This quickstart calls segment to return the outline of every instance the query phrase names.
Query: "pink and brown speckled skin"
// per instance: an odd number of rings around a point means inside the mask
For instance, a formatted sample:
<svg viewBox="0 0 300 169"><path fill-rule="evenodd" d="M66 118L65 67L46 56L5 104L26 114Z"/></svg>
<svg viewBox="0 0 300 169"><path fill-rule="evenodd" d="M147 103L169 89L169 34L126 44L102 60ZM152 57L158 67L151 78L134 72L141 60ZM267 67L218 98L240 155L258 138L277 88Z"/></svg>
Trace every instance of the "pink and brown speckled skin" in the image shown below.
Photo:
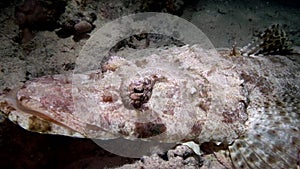
<svg viewBox="0 0 300 169"><path fill-rule="evenodd" d="M73 81L80 77L80 84L71 84L71 77L60 75L45 77L26 83L18 92L17 96L20 106L30 109L35 113L39 113L56 122L62 124L86 137L93 138L112 138L122 136L130 139L141 138L158 139L167 142L176 142L182 140L191 140L200 135L203 142L211 140L213 132L207 132L212 130L219 131L220 136L213 138L217 142L225 141L229 143L244 131L243 127L236 129L235 125L242 126L246 119L242 116L247 116L244 109L240 109L240 104L246 101L246 97L241 94L241 87L242 81L237 73L231 69L234 65L222 58L222 62L215 62L214 58L206 59L210 53L201 49L193 48L203 54L203 59L193 53L183 55L181 54L174 55L167 52L160 56L154 55L143 59L144 65L136 65L135 61L128 61L114 56L112 64L118 65L116 69L107 71L96 71L73 76ZM151 98L138 109L131 105L130 85L137 81L141 81L150 76L158 76L160 80L155 83L151 92ZM229 117L233 111L239 114L234 117ZM215 130L219 126L224 126L224 130ZM189 52L188 46L181 49ZM81 85L83 80L86 85ZM217 119L213 122L209 119Z"/></svg>
<svg viewBox="0 0 300 169"><path fill-rule="evenodd" d="M97 70L78 75L57 75L40 78L26 83L16 94L17 100L9 96L1 100L1 109L13 120L26 129L36 129L40 132L92 138L107 139L121 137L132 139L138 138L159 140L163 142L176 142L193 140L201 144L207 142L224 145L228 147L235 168L286 167L292 168L296 166L299 150L299 91L300 77L299 64L294 62L283 56L270 56L253 58L247 57L225 57L211 51L203 50L196 45L191 47L186 46L162 51L160 55L153 55L135 60L126 60L115 56L105 65L103 70ZM137 107L132 105L132 93L131 84L141 82L151 76L157 76L161 78L152 86L150 98ZM29 122L25 120L35 118ZM272 150L277 149L276 154ZM41 127L44 131L39 131Z"/></svg>

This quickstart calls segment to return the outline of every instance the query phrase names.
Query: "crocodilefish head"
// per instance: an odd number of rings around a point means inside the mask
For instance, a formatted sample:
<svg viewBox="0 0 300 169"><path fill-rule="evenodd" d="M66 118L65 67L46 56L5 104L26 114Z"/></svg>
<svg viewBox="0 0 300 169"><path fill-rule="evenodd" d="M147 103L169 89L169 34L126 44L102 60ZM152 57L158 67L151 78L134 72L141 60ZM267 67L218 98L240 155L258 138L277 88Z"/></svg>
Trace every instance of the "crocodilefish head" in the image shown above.
<svg viewBox="0 0 300 169"><path fill-rule="evenodd" d="M43 133L102 139L111 139L122 137L132 140L138 139L177 143L182 141L195 140L202 142L213 140L231 143L235 139L244 131L243 124L246 119L245 109L246 99L240 91L241 81L236 73L229 69L234 66L225 60L218 61L214 54L201 48L185 46L180 53L177 48L172 48L163 52L149 56L129 59L113 56L101 65L100 69L85 72L78 74L45 76L27 82L21 87L2 96L1 109L7 114L10 119L26 129ZM221 124L228 127L227 132L208 133L218 128ZM227 118L231 112L239 113L235 121L231 118ZM242 126L238 129L232 127L236 125ZM221 121L231 121L225 124Z"/></svg>

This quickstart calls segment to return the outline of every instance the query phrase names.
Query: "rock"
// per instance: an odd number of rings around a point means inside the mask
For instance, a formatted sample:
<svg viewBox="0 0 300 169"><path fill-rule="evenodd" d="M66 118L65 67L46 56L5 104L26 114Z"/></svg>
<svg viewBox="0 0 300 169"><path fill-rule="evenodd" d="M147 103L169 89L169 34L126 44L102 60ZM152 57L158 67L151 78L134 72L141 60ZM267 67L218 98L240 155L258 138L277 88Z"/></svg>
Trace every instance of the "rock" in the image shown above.
<svg viewBox="0 0 300 169"><path fill-rule="evenodd" d="M82 20L84 21L81 21L74 25L74 30L75 28L76 33L83 34L81 33L86 33L91 31L93 27L89 22Z"/></svg>

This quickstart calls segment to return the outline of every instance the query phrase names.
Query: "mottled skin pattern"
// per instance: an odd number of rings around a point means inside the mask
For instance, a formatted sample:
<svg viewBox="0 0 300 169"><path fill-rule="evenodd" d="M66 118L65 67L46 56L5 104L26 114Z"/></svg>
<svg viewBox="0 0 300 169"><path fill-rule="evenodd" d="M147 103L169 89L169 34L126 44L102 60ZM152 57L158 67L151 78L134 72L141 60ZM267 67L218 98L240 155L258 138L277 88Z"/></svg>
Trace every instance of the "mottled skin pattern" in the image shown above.
<svg viewBox="0 0 300 169"><path fill-rule="evenodd" d="M229 150L233 165L237 168L296 168L300 147L300 114L299 93L300 75L300 65L283 56L245 57L231 57L223 56L213 51L204 50L197 45L190 47L173 48L160 52L162 54L128 60L118 57L113 57L102 66L102 70L97 70L71 76L63 75L47 76L28 82L18 90L1 96L0 109L23 128L45 133L50 133L81 137L105 139L120 137L131 139L142 138L146 140L156 139L165 142L179 142L193 140L201 145L209 143L214 145L216 149L222 149Z"/></svg>
<svg viewBox="0 0 300 169"><path fill-rule="evenodd" d="M246 123L247 131L241 138L236 140L233 145L229 146L230 153L233 163L236 168L297 168L297 163L299 166L299 160L298 156L300 148L300 135L299 131L300 127L299 121L300 119L299 84L300 86L299 74L300 68L298 63L292 61L285 56L271 55L272 56L254 57L239 57L232 60L239 66L240 77L244 79L244 91L249 94L248 98L249 102L247 109L248 119Z"/></svg>

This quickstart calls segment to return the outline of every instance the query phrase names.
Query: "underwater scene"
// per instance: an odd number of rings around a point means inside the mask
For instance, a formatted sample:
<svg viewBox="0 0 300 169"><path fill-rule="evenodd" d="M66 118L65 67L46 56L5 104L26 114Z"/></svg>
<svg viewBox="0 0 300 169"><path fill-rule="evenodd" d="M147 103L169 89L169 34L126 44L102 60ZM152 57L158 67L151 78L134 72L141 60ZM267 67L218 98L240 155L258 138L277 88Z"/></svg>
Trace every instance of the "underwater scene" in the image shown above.
<svg viewBox="0 0 300 169"><path fill-rule="evenodd" d="M127 169L300 169L300 1L292 0L147 0L2 0L0 6L0 169L103 169L112 168Z"/></svg>

